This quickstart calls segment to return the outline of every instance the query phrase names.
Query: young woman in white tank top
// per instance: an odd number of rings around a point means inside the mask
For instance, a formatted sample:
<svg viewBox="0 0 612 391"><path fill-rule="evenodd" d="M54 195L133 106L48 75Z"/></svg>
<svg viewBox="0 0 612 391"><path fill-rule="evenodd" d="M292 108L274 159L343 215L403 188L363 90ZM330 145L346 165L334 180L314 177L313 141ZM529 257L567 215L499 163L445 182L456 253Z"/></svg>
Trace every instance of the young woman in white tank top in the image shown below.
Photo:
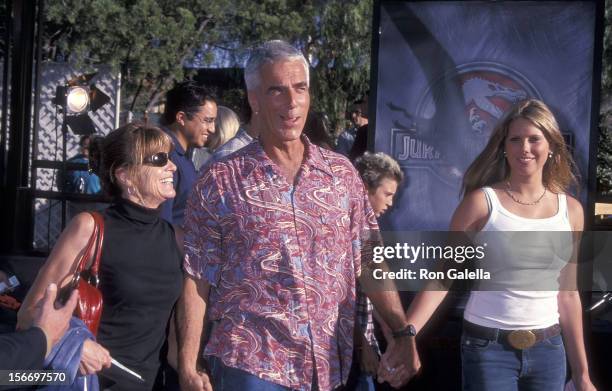
<svg viewBox="0 0 612 391"><path fill-rule="evenodd" d="M533 99L520 102L507 113L493 131L487 146L466 171L463 182L464 197L453 216L450 225L450 231L480 232L485 231L571 231L570 235L578 240L584 224L583 209L576 199L566 194L569 188L576 185L573 160L567 149L554 116L544 103ZM489 390L493 391L538 390L547 391L563 389L566 375L566 353L570 364L573 382L578 390L595 390L589 375L583 339L581 302L577 290L515 291L509 289L501 291L473 291L464 314L464 333L462 339L463 390ZM418 333L444 298L447 291L420 291L406 313ZM576 262L569 262L558 269L559 281L576 285Z"/></svg>

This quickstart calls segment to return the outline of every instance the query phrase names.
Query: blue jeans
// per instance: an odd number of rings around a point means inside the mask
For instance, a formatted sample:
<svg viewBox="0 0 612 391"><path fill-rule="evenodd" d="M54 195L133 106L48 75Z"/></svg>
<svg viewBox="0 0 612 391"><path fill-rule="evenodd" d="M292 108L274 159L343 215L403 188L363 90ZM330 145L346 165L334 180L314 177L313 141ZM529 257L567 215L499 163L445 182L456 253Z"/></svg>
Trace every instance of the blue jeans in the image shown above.
<svg viewBox="0 0 612 391"><path fill-rule="evenodd" d="M464 391L558 391L563 391L566 375L566 358L562 337L558 335L544 340L525 350L516 350L506 343L471 337L463 334L461 344L462 366L462 382Z"/></svg>
<svg viewBox="0 0 612 391"><path fill-rule="evenodd" d="M251 373L224 365L220 359L214 356L207 356L207 363L208 361L214 391L288 391L292 389L261 379ZM315 378L312 386L312 390L318 390Z"/></svg>
<svg viewBox="0 0 612 391"><path fill-rule="evenodd" d="M355 391L374 391L375 389L373 376L365 374L360 374L357 384Z"/></svg>

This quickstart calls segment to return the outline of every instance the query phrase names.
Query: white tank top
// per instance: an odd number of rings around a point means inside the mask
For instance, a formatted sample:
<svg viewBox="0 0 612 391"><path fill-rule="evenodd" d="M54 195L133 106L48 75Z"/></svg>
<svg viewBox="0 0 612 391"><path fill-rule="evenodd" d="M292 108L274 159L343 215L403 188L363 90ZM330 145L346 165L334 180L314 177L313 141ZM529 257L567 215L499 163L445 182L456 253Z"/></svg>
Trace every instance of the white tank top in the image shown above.
<svg viewBox="0 0 612 391"><path fill-rule="evenodd" d="M473 290L466 306L464 317L469 322L488 327L504 329L534 329L545 328L558 323L559 318L557 298L558 286L551 290L532 291L507 289L496 291ZM490 231L571 231L566 197L563 193L558 195L558 211L553 217L538 219L525 218L512 213L503 207L493 189L489 187L483 188L489 207L490 214L487 222L481 232ZM510 243L500 247L505 254L498 259L515 261L523 266L529 262L522 259L516 259L520 249L521 258L549 256L553 259L556 249L544 252L541 245L531 247L521 242L519 250L517 243ZM496 269L500 272L508 275L511 280L517 276L511 273L517 272L507 264L487 265L487 270ZM558 273L564 263L551 261L550 269L545 273ZM571 233L569 233L569 240L571 244Z"/></svg>

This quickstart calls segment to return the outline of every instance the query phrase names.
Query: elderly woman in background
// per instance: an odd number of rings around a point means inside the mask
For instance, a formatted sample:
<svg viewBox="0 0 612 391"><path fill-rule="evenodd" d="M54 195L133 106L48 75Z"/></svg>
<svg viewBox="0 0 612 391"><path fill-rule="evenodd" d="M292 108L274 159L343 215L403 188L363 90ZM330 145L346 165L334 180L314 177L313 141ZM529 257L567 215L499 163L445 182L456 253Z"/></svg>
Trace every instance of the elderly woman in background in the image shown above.
<svg viewBox="0 0 612 391"><path fill-rule="evenodd" d="M234 111L227 107L223 106L217 106L217 116L215 122L215 132L210 137L205 147L196 149L194 150L193 161L197 171L211 158L213 152L235 136L240 128L240 123L238 115Z"/></svg>
<svg viewBox="0 0 612 391"><path fill-rule="evenodd" d="M360 289L357 298L357 323L355 338L355 353L352 367L348 382L343 391L374 391L373 375L377 373L380 351L374 334L373 307L371 303ZM365 152L362 156L356 159L355 165L364 183L368 195L368 199L377 218L381 217L393 203L393 199L404 176L398 163L390 156L382 152L374 153ZM388 341L392 340L391 332L381 319L378 320Z"/></svg>
<svg viewBox="0 0 612 391"><path fill-rule="evenodd" d="M176 167L167 157L173 145L171 139L162 130L142 125L129 124L114 131L90 147L90 161L103 184L103 188L115 201L104 213L104 238L99 272L100 282L99 288L104 300L97 341L86 340L82 347L80 367L82 374L98 373L101 390L149 390L153 387L160 364L160 351L166 339L166 329L174 305L182 289L182 239L174 227L159 216L161 203L175 196L172 177ZM31 321L35 303L42 297L45 288L52 282L64 287L70 280L78 260L94 229L94 220L89 213L79 213L70 223L61 235L37 277L20 310L18 320L20 328L26 328ZM143 377L145 381L141 383L111 364L111 356Z"/></svg>

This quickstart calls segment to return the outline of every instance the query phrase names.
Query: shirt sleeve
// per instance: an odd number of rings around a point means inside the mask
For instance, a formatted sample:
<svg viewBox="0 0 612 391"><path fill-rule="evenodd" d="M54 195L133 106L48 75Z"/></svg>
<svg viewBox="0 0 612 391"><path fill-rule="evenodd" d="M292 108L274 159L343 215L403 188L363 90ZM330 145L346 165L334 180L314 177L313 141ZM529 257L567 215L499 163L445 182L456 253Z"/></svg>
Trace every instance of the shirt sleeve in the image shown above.
<svg viewBox="0 0 612 391"><path fill-rule="evenodd" d="M336 149L336 153L337 152L345 156L348 156L348 154L352 145L347 132L346 130L340 134L338 138Z"/></svg>
<svg viewBox="0 0 612 391"><path fill-rule="evenodd" d="M356 277L360 277L362 265L372 262L372 248L379 243L380 237L379 229L375 215L370 203L363 183L355 169L352 169L351 182L349 186L350 202L351 228L351 233L353 248L353 253L356 273Z"/></svg>
<svg viewBox="0 0 612 391"><path fill-rule="evenodd" d="M217 286L220 276L222 263L224 258L222 254L222 233L220 221L220 215L223 204L213 168L209 168L196 183L187 202L185 219L183 227L185 232L185 249L184 270L190 275L198 279L203 279L213 286Z"/></svg>
<svg viewBox="0 0 612 391"><path fill-rule="evenodd" d="M33 327L27 330L0 335L0 364L0 368L5 369L15 369L19 370L36 369L42 369L47 347L47 341L44 333L39 327Z"/></svg>

